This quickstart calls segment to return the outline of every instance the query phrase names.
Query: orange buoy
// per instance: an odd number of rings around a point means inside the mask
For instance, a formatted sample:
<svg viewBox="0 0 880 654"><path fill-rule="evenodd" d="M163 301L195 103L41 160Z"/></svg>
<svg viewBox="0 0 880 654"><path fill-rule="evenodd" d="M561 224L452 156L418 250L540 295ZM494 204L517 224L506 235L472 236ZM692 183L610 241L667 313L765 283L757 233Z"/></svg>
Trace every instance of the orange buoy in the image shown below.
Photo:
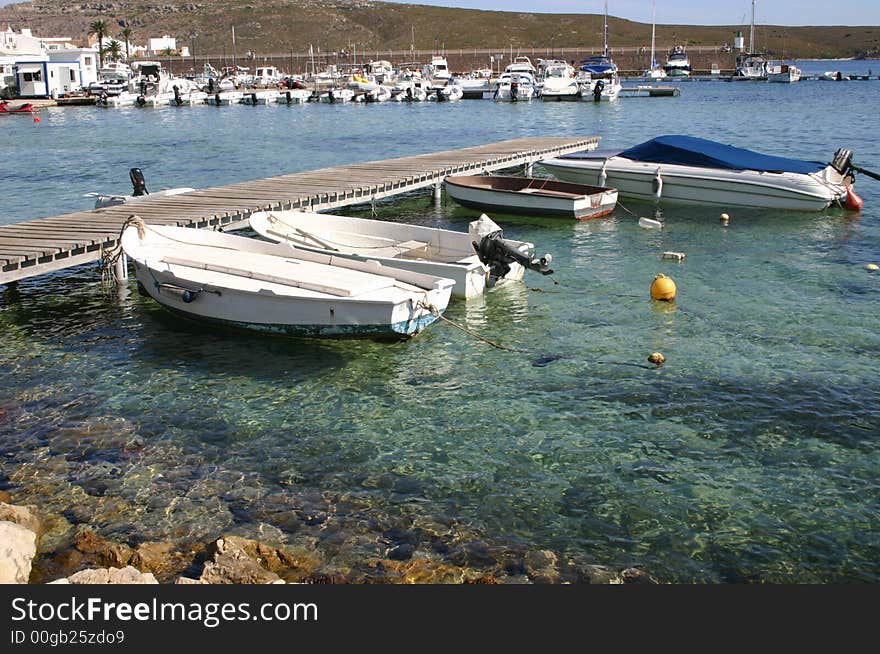
<svg viewBox="0 0 880 654"><path fill-rule="evenodd" d="M848 186L847 189L845 203L844 202L846 210L858 211L862 210L863 202L862 198L855 193L852 186Z"/></svg>
<svg viewBox="0 0 880 654"><path fill-rule="evenodd" d="M658 366L662 365L666 361L666 357L662 353L658 352L651 353L648 358L648 361Z"/></svg>
<svg viewBox="0 0 880 654"><path fill-rule="evenodd" d="M676 293L676 286L673 280L660 272L655 278L651 286L651 296L653 300L668 301L674 300Z"/></svg>

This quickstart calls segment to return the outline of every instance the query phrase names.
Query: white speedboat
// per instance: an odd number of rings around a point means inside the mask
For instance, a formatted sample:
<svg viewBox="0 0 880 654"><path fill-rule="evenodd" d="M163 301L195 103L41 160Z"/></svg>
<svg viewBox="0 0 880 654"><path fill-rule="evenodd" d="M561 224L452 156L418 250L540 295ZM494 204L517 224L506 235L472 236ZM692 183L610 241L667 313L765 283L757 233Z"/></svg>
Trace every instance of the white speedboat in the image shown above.
<svg viewBox="0 0 880 654"><path fill-rule="evenodd" d="M374 87L366 91L355 95L354 100L357 102L371 103L384 102L391 100L392 96L392 91L390 87L384 85L376 84Z"/></svg>
<svg viewBox="0 0 880 654"><path fill-rule="evenodd" d="M569 63L563 62L553 62L546 66L542 83L540 96L543 101L576 101L581 99L581 90L576 77L576 70Z"/></svg>
<svg viewBox="0 0 880 654"><path fill-rule="evenodd" d="M421 81L411 80L399 80L392 91L392 100L399 102L421 102L427 100L427 92Z"/></svg>
<svg viewBox="0 0 880 654"><path fill-rule="evenodd" d="M180 106L200 104L204 104L208 96L206 92L200 90L196 87L182 92L176 85L173 90L174 96L170 104L173 106Z"/></svg>
<svg viewBox="0 0 880 654"><path fill-rule="evenodd" d="M464 92L462 88L459 84L450 82L443 86L430 87L427 93L427 100L440 102L455 101L459 100L463 98Z"/></svg>
<svg viewBox="0 0 880 654"><path fill-rule="evenodd" d="M715 204L727 207L759 207L800 210L821 210L835 204L843 204L853 182L850 151L839 150L831 164L771 156L695 137L669 135L656 138L621 152L605 153L599 151L581 152L543 160L539 163L560 180L618 188L620 196L652 201L689 204Z"/></svg>
<svg viewBox="0 0 880 654"><path fill-rule="evenodd" d="M320 94L319 101L323 103L334 104L340 104L350 102L353 100L355 93L352 89L346 88L334 88Z"/></svg>
<svg viewBox="0 0 880 654"><path fill-rule="evenodd" d="M608 42L608 5L606 0L604 14L604 35L603 54L589 57L581 61L579 72L582 99L597 101L612 101L617 99L622 88L619 77L619 69L611 57Z"/></svg>
<svg viewBox="0 0 880 654"><path fill-rule="evenodd" d="M312 95L312 91L305 89L282 89L279 92L276 102L279 104L289 105L294 104L303 104L307 102Z"/></svg>
<svg viewBox="0 0 880 654"><path fill-rule="evenodd" d="M582 99L598 102L608 102L617 100L622 89L622 85L616 72L602 76L591 72L588 83L580 83Z"/></svg>
<svg viewBox="0 0 880 654"><path fill-rule="evenodd" d="M452 293L457 297L469 298L481 295L488 287L522 279L526 267L546 273L552 272L532 255L534 247L531 243L501 239L501 229L485 216L471 224L467 233L403 223L291 210L253 213L250 219L251 228L263 237L318 252L359 260L375 260L385 265L453 279L456 283Z"/></svg>
<svg viewBox="0 0 880 654"><path fill-rule="evenodd" d="M686 78L690 76L692 68L688 57L683 46L677 44L669 54L663 68L666 75L670 77Z"/></svg>
<svg viewBox="0 0 880 654"><path fill-rule="evenodd" d="M100 94L96 102L97 106L108 108L114 108L131 106L135 105L139 96L138 95L127 90L124 90L115 95Z"/></svg>
<svg viewBox="0 0 880 654"><path fill-rule="evenodd" d="M444 183L448 195L461 205L484 211L491 211L508 214L518 214L583 219L596 218L611 213L616 206L618 193L616 189L555 181L550 179L487 175L446 176Z"/></svg>
<svg viewBox="0 0 880 654"><path fill-rule="evenodd" d="M250 90L243 93L240 103L253 106L260 105L266 105L276 103L279 98L279 92L274 89L268 89L266 90Z"/></svg>
<svg viewBox="0 0 880 654"><path fill-rule="evenodd" d="M494 94L494 99L498 101L514 102L521 101L527 101L533 99L536 94L536 83L534 77L529 73L524 72L516 73L510 73L506 72L499 77Z"/></svg>
<svg viewBox="0 0 880 654"><path fill-rule="evenodd" d="M227 106L239 104L245 93L238 91L225 91L223 92L208 93L205 102L208 104L215 106Z"/></svg>
<svg viewBox="0 0 880 654"><path fill-rule="evenodd" d="M357 261L294 248L288 245L206 230L179 227L147 225L138 219L124 228L120 243L125 254L132 260L141 291L172 312L189 318L253 331L308 337L362 337L398 339L415 335L436 320L447 307L454 281L444 278L384 266L374 261Z"/></svg>

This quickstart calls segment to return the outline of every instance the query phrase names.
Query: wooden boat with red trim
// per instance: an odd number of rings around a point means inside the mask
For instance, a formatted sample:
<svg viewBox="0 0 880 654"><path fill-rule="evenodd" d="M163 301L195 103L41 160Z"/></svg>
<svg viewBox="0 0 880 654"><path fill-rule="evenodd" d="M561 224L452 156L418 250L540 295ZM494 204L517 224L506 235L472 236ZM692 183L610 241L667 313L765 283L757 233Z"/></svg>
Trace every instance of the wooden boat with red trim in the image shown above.
<svg viewBox="0 0 880 654"><path fill-rule="evenodd" d="M451 176L444 179L447 192L458 204L480 210L498 213L564 217L580 219L590 219L610 214L616 206L618 193L614 188L555 181L550 179L508 176L478 175L474 176Z"/></svg>

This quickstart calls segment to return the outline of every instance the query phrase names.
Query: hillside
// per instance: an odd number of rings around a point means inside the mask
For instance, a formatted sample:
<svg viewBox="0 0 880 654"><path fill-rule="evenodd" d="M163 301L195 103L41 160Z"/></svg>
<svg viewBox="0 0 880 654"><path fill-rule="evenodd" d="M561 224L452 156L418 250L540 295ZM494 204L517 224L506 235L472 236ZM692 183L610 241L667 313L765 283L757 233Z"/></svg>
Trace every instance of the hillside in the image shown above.
<svg viewBox="0 0 880 654"><path fill-rule="evenodd" d="M0 7L0 24L16 29L31 28L37 36L69 36L86 43L91 22L104 20L115 37L125 24L132 28L135 43L145 43L149 37L176 36L179 45L187 45L199 57L233 54L232 26L235 30L235 50L240 58L247 50L263 56L307 51L310 44L324 52L357 51L410 50L435 52L445 49L495 49L502 52L543 48L600 48L602 43L602 15L593 14L538 14L484 11L351 0L204 0L195 3L167 2L161 4L132 0L105 2L72 2L68 0L38 0ZM808 58L843 58L880 52L880 27L784 27L758 25L757 46L776 56ZM658 51L664 52L677 42L693 48L731 43L737 29L747 34L749 26L681 26L657 25ZM613 48L643 48L650 45L651 25L611 17L609 21L610 41Z"/></svg>

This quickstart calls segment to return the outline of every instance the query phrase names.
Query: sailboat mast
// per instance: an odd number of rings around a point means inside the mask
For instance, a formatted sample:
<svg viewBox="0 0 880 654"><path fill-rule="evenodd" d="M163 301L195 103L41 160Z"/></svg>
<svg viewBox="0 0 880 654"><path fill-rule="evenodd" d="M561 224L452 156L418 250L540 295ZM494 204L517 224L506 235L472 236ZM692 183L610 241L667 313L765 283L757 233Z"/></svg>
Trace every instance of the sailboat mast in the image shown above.
<svg viewBox="0 0 880 654"><path fill-rule="evenodd" d="M755 50L754 48L755 34L756 10L756 0L752 0L752 15L750 32L749 47L749 52L754 54Z"/></svg>
<svg viewBox="0 0 880 654"><path fill-rule="evenodd" d="M604 56L608 57L608 4L607 0L605 0L604 5L604 41L603 52Z"/></svg>
<svg viewBox="0 0 880 654"><path fill-rule="evenodd" d="M655 35L656 13L656 0L652 0L652 30L651 53L651 69L653 70L656 64L655 53Z"/></svg>

